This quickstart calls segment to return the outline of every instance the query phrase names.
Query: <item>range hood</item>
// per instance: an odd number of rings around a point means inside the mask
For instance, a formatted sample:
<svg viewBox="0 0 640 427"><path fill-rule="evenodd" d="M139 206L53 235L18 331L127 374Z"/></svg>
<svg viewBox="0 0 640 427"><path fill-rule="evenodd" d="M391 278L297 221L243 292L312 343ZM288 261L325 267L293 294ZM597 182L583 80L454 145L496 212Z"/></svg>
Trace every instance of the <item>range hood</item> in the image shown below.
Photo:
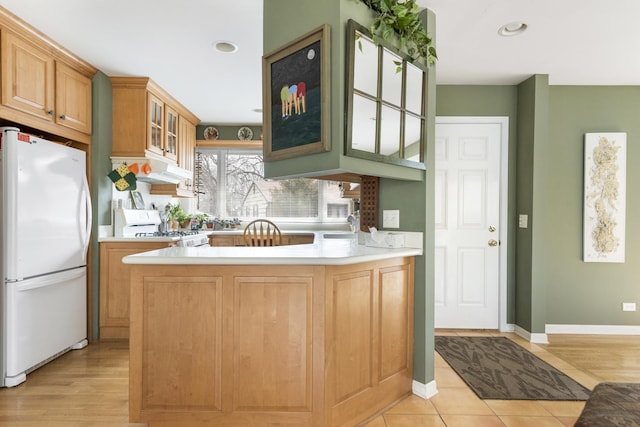
<svg viewBox="0 0 640 427"><path fill-rule="evenodd" d="M124 163L128 165L138 164L138 172L136 175L137 180L153 184L177 184L186 179L193 179L193 173L170 162L162 159L139 157L111 157L114 168Z"/></svg>

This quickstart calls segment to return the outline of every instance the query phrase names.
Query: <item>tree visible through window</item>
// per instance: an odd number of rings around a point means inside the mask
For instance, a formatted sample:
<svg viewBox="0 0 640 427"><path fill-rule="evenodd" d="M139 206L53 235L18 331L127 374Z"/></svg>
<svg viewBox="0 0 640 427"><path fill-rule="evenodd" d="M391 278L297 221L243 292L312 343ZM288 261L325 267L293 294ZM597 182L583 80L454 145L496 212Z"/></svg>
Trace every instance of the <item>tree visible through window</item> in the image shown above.
<svg viewBox="0 0 640 427"><path fill-rule="evenodd" d="M214 217L227 218L252 218L265 217L318 222L344 220L349 212L349 199L341 199L338 183L329 181L301 178L286 180L265 180L262 153L255 150L206 149L200 149L198 209Z"/></svg>

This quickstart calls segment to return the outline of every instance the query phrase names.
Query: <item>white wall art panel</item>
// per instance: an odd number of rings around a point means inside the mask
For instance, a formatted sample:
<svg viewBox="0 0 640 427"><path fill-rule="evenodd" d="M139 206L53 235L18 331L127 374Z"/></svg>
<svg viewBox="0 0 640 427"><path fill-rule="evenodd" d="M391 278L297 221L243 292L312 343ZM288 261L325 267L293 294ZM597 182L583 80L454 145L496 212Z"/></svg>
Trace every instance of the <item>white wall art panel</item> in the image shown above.
<svg viewBox="0 0 640 427"><path fill-rule="evenodd" d="M602 262L623 263L625 259L626 163L626 133L586 133L585 138L584 197L583 244L583 257L585 262Z"/></svg>

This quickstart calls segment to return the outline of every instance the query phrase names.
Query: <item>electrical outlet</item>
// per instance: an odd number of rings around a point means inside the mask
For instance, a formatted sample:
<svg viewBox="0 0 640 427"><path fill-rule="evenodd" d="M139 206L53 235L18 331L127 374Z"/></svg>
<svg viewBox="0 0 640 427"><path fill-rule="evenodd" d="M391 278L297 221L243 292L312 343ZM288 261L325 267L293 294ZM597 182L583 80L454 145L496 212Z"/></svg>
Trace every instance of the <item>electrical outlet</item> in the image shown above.
<svg viewBox="0 0 640 427"><path fill-rule="evenodd" d="M383 210L383 228L399 228L399 220L400 210Z"/></svg>
<svg viewBox="0 0 640 427"><path fill-rule="evenodd" d="M624 303L622 303L622 311L633 312L637 311L636 310L636 303L628 302Z"/></svg>

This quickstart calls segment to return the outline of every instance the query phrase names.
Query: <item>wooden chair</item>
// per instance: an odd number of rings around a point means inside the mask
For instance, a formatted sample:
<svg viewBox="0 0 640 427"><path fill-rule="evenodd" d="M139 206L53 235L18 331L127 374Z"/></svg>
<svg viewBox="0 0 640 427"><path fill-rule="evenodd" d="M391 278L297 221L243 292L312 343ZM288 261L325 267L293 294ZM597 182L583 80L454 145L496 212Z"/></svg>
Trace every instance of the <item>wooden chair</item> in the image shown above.
<svg viewBox="0 0 640 427"><path fill-rule="evenodd" d="M245 243L245 246L277 246L281 245L281 231L273 222L263 219L259 219L251 222L245 227L243 235Z"/></svg>

